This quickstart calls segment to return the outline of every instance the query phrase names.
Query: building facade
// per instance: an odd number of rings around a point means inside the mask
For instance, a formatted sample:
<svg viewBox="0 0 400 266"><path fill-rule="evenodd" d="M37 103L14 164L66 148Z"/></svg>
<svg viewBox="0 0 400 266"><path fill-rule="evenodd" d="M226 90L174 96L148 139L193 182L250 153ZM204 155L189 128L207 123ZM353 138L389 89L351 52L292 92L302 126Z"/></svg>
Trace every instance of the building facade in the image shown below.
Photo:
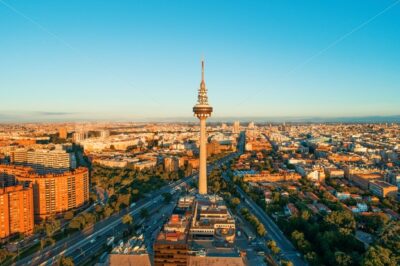
<svg viewBox="0 0 400 266"><path fill-rule="evenodd" d="M59 131L59 138L62 139L67 139L68 133L67 128L63 127L64 128L60 128Z"/></svg>
<svg viewBox="0 0 400 266"><path fill-rule="evenodd" d="M76 168L76 160L75 155L64 150L60 148L55 149L51 150L47 149L37 149L35 150L31 149L21 148L15 150L13 156L13 164L27 166L31 167L40 173L49 173L47 172L60 173L72 169Z"/></svg>
<svg viewBox="0 0 400 266"><path fill-rule="evenodd" d="M36 221L55 215L59 214L72 209L79 208L89 201L89 172L87 168L81 167L71 171L67 171L60 174L39 174L29 167L2 165L0 165L0 174L4 180L6 177L8 183L14 182L19 183L27 183L31 184L33 192L32 200L34 208L34 215Z"/></svg>
<svg viewBox="0 0 400 266"><path fill-rule="evenodd" d="M34 223L33 189L31 185L27 184L18 185L0 188L0 238L5 238L16 233L20 233L28 235L33 233Z"/></svg>
<svg viewBox="0 0 400 266"><path fill-rule="evenodd" d="M44 175L34 174L30 174L26 176L18 176L17 181L27 181L32 183L33 187L33 197L35 213L35 219L37 220L44 219L51 216L59 214L72 209L79 208L89 201L89 173L87 168L80 167L73 171L68 171L61 174L48 174Z"/></svg>

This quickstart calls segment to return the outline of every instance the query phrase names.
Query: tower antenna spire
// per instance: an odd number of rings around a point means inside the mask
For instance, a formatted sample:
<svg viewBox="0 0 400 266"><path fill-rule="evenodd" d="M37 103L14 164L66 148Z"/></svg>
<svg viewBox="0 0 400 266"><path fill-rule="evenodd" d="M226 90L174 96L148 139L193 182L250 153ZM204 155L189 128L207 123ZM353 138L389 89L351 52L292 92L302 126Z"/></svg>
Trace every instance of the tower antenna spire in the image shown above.
<svg viewBox="0 0 400 266"><path fill-rule="evenodd" d="M204 55L202 58L201 64L202 62L202 81L204 81Z"/></svg>

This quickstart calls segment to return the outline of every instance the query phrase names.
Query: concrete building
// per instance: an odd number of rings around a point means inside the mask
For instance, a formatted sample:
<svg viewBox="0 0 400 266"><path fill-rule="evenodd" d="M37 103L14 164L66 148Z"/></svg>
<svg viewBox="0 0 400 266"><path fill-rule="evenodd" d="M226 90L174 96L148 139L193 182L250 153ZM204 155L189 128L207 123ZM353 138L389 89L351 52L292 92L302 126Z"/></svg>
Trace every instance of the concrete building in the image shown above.
<svg viewBox="0 0 400 266"><path fill-rule="evenodd" d="M154 244L154 266L165 266L176 265L180 266L193 265L204 265L209 262L213 265L223 265L222 262L229 263L226 265L244 265L243 259L234 246L236 231L235 221L221 198L216 196L200 195L196 198L193 196L187 196L180 198L177 205L168 221L160 231Z"/></svg>
<svg viewBox="0 0 400 266"><path fill-rule="evenodd" d="M170 265L185 266L189 264L187 264L188 256L188 234L189 222L187 217L183 215L173 214L169 220L164 226L163 230L158 234L156 241L154 245L154 266L166 266Z"/></svg>
<svg viewBox="0 0 400 266"><path fill-rule="evenodd" d="M66 128L64 127L62 128L60 128L59 131L59 138L62 139L67 139L68 132Z"/></svg>
<svg viewBox="0 0 400 266"><path fill-rule="evenodd" d="M75 143L79 143L85 139L85 132L80 131L82 132L77 132L73 133L73 140Z"/></svg>
<svg viewBox="0 0 400 266"><path fill-rule="evenodd" d="M177 157L165 157L164 160L164 167L165 171L170 172L174 172L178 170L179 168L179 161Z"/></svg>
<svg viewBox="0 0 400 266"><path fill-rule="evenodd" d="M293 172L287 172L283 171L278 173L271 173L267 171L263 171L259 174L248 174L244 175L243 181L246 182L275 182L292 181L296 181L300 179L301 179L301 175L297 173Z"/></svg>
<svg viewBox="0 0 400 266"><path fill-rule="evenodd" d="M218 242L224 242L233 243L235 239L236 229L235 222L232 216L223 202L221 198L216 196L211 198L199 199L195 201L193 216L191 221L190 234L191 238L197 240L212 240Z"/></svg>
<svg viewBox="0 0 400 266"><path fill-rule="evenodd" d="M33 189L31 184L19 184L17 185L0 188L0 238L5 238L16 233L20 233L28 235L33 233L34 223Z"/></svg>
<svg viewBox="0 0 400 266"><path fill-rule="evenodd" d="M148 266L151 266L150 258L148 253L146 247L143 235L138 236L134 236L126 241L121 240L118 244L114 246L109 256L109 265L113 265L117 266L122 265Z"/></svg>
<svg viewBox="0 0 400 266"><path fill-rule="evenodd" d="M204 79L204 61L202 61L202 79L200 84L200 88L198 92L198 102L193 108L194 115L200 120L200 158L199 181L199 194L207 194L207 150L206 146L207 142L206 123L206 119L211 116L213 109L209 104L208 101L207 91Z"/></svg>
<svg viewBox="0 0 400 266"><path fill-rule="evenodd" d="M239 133L240 133L240 122L238 121L234 121L233 125L233 129L232 132L236 134Z"/></svg>
<svg viewBox="0 0 400 266"><path fill-rule="evenodd" d="M381 197L385 197L390 196L395 197L397 196L398 188L397 186L391 184L384 181L379 180L369 181L369 190L375 195Z"/></svg>
<svg viewBox="0 0 400 266"><path fill-rule="evenodd" d="M103 130L101 131L100 132L100 138L104 139L110 136L110 131L108 130Z"/></svg>
<svg viewBox="0 0 400 266"><path fill-rule="evenodd" d="M61 146L57 146L56 149L33 149L21 148L14 151L12 160L14 164L19 165L27 166L31 167L40 173L60 173L71 170L76 168L77 164L76 159L74 154L63 150Z"/></svg>
<svg viewBox="0 0 400 266"><path fill-rule="evenodd" d="M80 167L72 171L63 172L62 174L40 174L35 172L32 168L26 167L21 167L5 165L0 165L0 173L7 173L8 176L13 176L16 181L24 183L26 182L31 184L33 189L33 201L35 220L44 219L53 215L56 215L72 209L79 208L89 201L89 173L87 168Z"/></svg>

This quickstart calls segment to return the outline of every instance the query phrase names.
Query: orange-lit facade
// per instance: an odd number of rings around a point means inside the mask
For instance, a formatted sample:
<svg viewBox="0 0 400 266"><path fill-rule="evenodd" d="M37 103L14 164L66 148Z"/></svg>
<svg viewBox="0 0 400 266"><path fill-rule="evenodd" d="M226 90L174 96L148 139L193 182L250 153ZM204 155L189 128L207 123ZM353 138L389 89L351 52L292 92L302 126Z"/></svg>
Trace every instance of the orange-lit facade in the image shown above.
<svg viewBox="0 0 400 266"><path fill-rule="evenodd" d="M263 171L259 174L248 174L244 176L243 181L248 182L273 182L292 181L296 181L300 179L301 179L301 175L297 174L299 173L289 172L271 173L267 171Z"/></svg>
<svg viewBox="0 0 400 266"><path fill-rule="evenodd" d="M61 174L49 174L41 175L34 172L31 168L27 167L0 165L0 174L10 176L14 176L18 182L27 182L31 183L33 190L34 215L36 220L44 219L50 216L64 212L68 210L78 208L85 204L89 199L89 173L87 168L82 167L78 168L73 171L68 171Z"/></svg>
<svg viewBox="0 0 400 266"><path fill-rule="evenodd" d="M28 235L33 233L34 223L33 188L32 190L32 185L16 185L3 188L0 188L0 238L5 238L16 233L22 233Z"/></svg>
<svg viewBox="0 0 400 266"><path fill-rule="evenodd" d="M89 201L89 174L87 169L82 167L72 171L59 174L53 174L39 175L35 174L16 178L20 181L29 181L33 183L34 196L35 218L38 219L44 219L50 216L64 212L68 210L80 207Z"/></svg>

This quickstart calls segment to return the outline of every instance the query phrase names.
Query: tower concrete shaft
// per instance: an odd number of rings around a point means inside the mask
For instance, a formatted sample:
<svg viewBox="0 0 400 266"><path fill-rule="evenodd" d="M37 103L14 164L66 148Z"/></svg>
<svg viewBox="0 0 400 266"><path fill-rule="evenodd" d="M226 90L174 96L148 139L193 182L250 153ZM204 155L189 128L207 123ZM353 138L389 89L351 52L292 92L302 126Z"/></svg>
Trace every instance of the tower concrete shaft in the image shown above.
<svg viewBox="0 0 400 266"><path fill-rule="evenodd" d="M207 91L204 79L204 61L202 61L202 80L201 78L200 88L198 92L198 102L193 108L194 115L199 118L200 122L200 148L199 169L199 194L207 194L207 144L206 123L206 119L211 116L213 109L208 103Z"/></svg>
<svg viewBox="0 0 400 266"><path fill-rule="evenodd" d="M199 185L198 183L199 190L199 194L207 194L207 150L206 145L207 141L206 126L206 117L199 117L200 121L200 149L199 168L200 166L199 173Z"/></svg>

